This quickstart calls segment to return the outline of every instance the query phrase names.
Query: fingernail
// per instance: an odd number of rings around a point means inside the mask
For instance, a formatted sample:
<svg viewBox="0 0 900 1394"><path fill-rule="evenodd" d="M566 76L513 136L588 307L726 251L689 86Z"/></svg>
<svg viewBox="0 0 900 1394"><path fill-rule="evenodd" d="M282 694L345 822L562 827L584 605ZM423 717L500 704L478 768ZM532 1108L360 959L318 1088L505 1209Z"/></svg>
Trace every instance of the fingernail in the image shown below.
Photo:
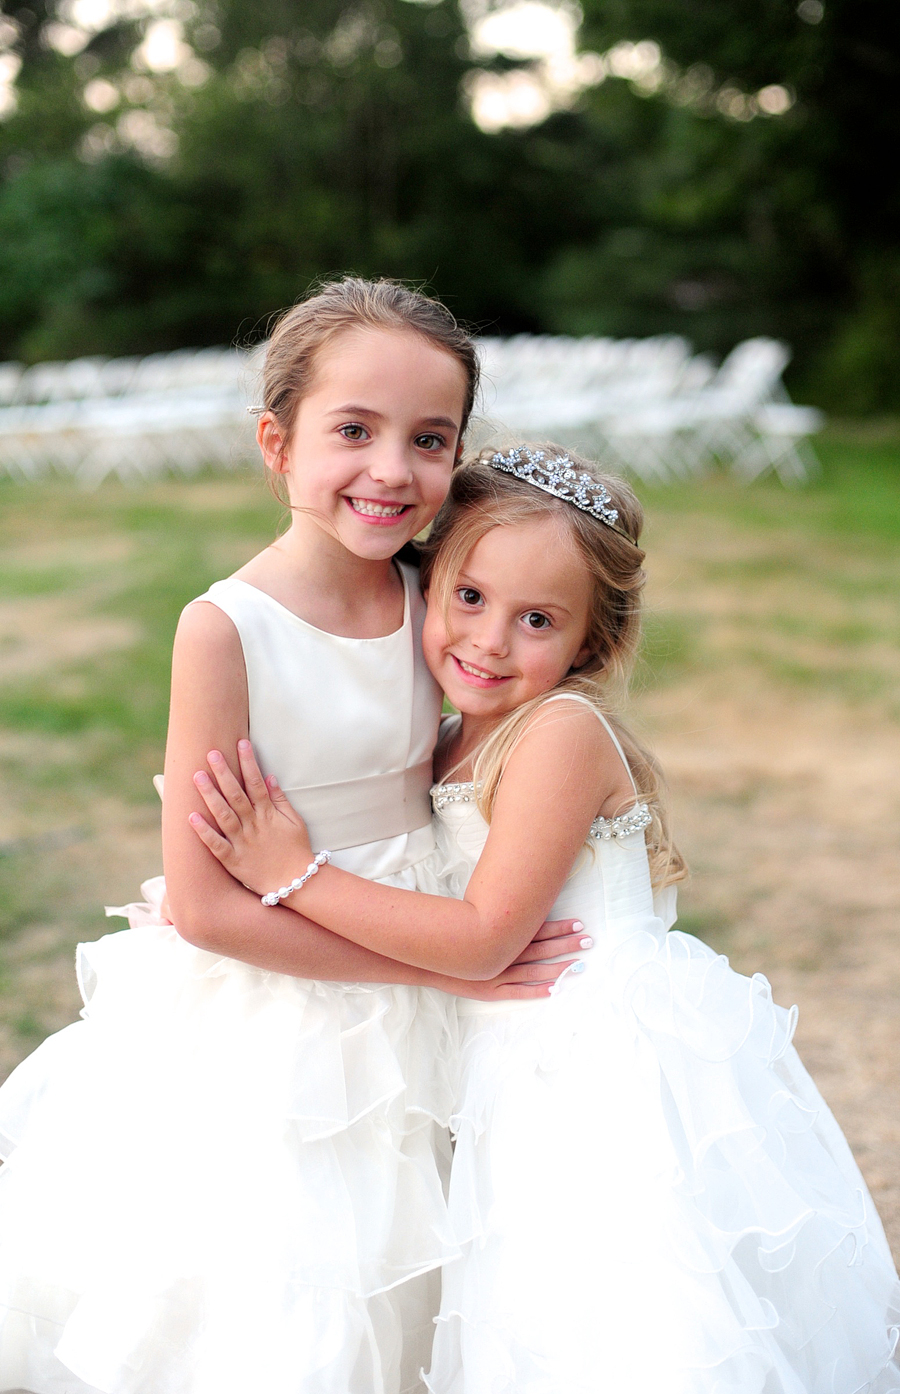
<svg viewBox="0 0 900 1394"><path fill-rule="evenodd" d="M593 939L589 937L585 937L580 940L580 947L584 949L592 948L594 943Z"/></svg>
<svg viewBox="0 0 900 1394"><path fill-rule="evenodd" d="M223 761L223 756L217 751L213 751L209 753L208 758L211 763L219 763Z"/></svg>
<svg viewBox="0 0 900 1394"><path fill-rule="evenodd" d="M584 924L579 920L575 920L572 927L573 929L573 933L578 933L584 930Z"/></svg>
<svg viewBox="0 0 900 1394"><path fill-rule="evenodd" d="M586 970L587 964L583 961L579 960L572 964L570 971L574 974L582 973Z"/></svg>
<svg viewBox="0 0 900 1394"><path fill-rule="evenodd" d="M251 748L249 740L243 739L238 741L238 749L243 752L248 752Z"/></svg>
<svg viewBox="0 0 900 1394"><path fill-rule="evenodd" d="M266 781L269 787L275 789L279 788L277 777L274 775L270 775Z"/></svg>
<svg viewBox="0 0 900 1394"><path fill-rule="evenodd" d="M193 780L194 784L199 786L199 785L211 782L207 774L202 771L194 773Z"/></svg>
<svg viewBox="0 0 900 1394"><path fill-rule="evenodd" d="M192 813L189 817L189 821L192 826L196 827L200 825L202 820L198 814Z"/></svg>

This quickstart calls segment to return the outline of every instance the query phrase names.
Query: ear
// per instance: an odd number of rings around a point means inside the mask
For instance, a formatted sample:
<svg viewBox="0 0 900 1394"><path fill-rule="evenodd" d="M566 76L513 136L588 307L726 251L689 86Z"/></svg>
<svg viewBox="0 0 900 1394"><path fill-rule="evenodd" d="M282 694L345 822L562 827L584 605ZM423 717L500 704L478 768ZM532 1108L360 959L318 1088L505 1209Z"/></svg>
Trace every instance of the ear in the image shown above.
<svg viewBox="0 0 900 1394"><path fill-rule="evenodd" d="M589 645L584 645L579 651L572 662L571 671L576 672L586 665L594 655Z"/></svg>
<svg viewBox="0 0 900 1394"><path fill-rule="evenodd" d="M286 444L282 430L273 412L266 411L259 418L257 426L256 437L266 467L276 474L288 473L289 465L286 455Z"/></svg>

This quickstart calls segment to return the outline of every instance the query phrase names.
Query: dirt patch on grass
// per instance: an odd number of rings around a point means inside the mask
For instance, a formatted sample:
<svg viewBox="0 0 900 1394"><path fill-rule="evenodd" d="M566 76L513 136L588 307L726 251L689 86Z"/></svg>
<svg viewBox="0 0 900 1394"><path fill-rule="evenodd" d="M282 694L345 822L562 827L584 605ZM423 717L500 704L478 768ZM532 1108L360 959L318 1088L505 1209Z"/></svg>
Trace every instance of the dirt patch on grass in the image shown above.
<svg viewBox="0 0 900 1394"><path fill-rule="evenodd" d="M126 648L135 643L141 633L138 626L124 619L80 615L81 605L57 596L25 597L0 603L0 680L6 681L55 671L61 666L94 658L105 652Z"/></svg>
<svg viewBox="0 0 900 1394"><path fill-rule="evenodd" d="M651 597L697 625L694 653L636 699L635 709L669 776L677 837L693 869L692 881L680 893L681 925L727 954L736 970L765 973L778 1001L801 1008L795 1044L845 1132L873 1192L894 1250L900 1256L900 861L900 730L893 711L897 686L874 684L864 696L833 679L840 665L859 679L898 669L897 613L865 588L836 614L826 594L847 577L825 566L822 585L775 589L764 572L756 584L740 570L711 582L702 565L666 551L651 584ZM772 614L787 616L802 638L826 616L865 631L866 643L818 639L803 645L808 674L792 684L769 658L784 641ZM692 542L689 524L673 551L685 558ZM732 539L737 562L741 561L740 539Z"/></svg>
<svg viewBox="0 0 900 1394"><path fill-rule="evenodd" d="M4 938L0 963L0 1078L4 1078L15 1065L47 1035L77 1019L82 1004L73 968L76 944L124 927L125 920L105 917L104 904L117 905L140 898L140 882L162 870L158 807L137 808L106 799L85 814L82 824L58 823L39 834L33 828L0 857L0 873L5 861L29 875L33 902L22 906L23 923Z"/></svg>

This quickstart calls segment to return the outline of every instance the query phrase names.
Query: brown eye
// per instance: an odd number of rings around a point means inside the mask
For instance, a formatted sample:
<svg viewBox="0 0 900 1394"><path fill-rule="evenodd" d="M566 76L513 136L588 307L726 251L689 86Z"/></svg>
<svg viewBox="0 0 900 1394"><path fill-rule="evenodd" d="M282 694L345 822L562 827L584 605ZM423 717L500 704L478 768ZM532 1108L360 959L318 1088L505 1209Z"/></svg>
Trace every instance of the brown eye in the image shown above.
<svg viewBox="0 0 900 1394"><path fill-rule="evenodd" d="M482 599L481 593L474 588L470 587L462 587L457 592L458 597L464 605L470 606L474 606L480 603Z"/></svg>
<svg viewBox="0 0 900 1394"><path fill-rule="evenodd" d="M528 627L534 630L540 631L551 626L551 621L547 616L540 612L535 611L528 613L525 617L525 622Z"/></svg>
<svg viewBox="0 0 900 1394"><path fill-rule="evenodd" d="M364 426L358 423L347 423L339 428L341 434L350 441L360 441L366 438L368 434Z"/></svg>
<svg viewBox="0 0 900 1394"><path fill-rule="evenodd" d="M420 448L430 452L435 452L445 448L447 443L444 437L436 433L425 433L417 437L415 443Z"/></svg>

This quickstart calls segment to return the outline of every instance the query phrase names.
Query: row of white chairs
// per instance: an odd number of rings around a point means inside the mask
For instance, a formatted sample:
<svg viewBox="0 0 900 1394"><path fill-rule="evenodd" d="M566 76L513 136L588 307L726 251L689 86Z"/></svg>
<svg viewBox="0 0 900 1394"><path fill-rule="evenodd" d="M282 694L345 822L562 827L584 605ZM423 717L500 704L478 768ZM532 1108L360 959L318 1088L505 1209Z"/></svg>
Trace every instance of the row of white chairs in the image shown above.
<svg viewBox="0 0 900 1394"><path fill-rule="evenodd" d="M26 367L17 363L0 363L0 406L34 404L73 400L101 400L148 393L179 392L201 387L240 389L248 370L258 366L258 350L250 354L227 348L204 348L158 353L138 358L86 357L64 362L45 362Z"/></svg>
<svg viewBox="0 0 900 1394"><path fill-rule="evenodd" d="M597 457L611 467L659 481L697 475L719 461L747 480L771 469L788 482L801 482L816 465L808 438L822 425L819 412L789 403L780 377L790 355L784 345L769 339L752 339L738 346L717 369L707 355L694 355L687 341L674 335L634 340L524 335L480 340L485 385L475 439L548 438ZM107 476L148 477L171 470L189 473L209 464L234 467L253 456L253 422L246 407L258 398L263 350L203 349L124 359L83 358L66 363L0 364L0 471L26 481L56 470L95 484Z"/></svg>
<svg viewBox="0 0 900 1394"><path fill-rule="evenodd" d="M808 438L822 427L823 417L816 409L791 404L781 378L791 354L783 343L763 337L740 343L717 369L708 355L692 355L688 341L674 336L625 341L520 336L484 341L486 437L498 432L509 437L543 435L649 480L662 481L698 475L720 462L746 480L773 469L785 482L802 482L817 466Z"/></svg>

